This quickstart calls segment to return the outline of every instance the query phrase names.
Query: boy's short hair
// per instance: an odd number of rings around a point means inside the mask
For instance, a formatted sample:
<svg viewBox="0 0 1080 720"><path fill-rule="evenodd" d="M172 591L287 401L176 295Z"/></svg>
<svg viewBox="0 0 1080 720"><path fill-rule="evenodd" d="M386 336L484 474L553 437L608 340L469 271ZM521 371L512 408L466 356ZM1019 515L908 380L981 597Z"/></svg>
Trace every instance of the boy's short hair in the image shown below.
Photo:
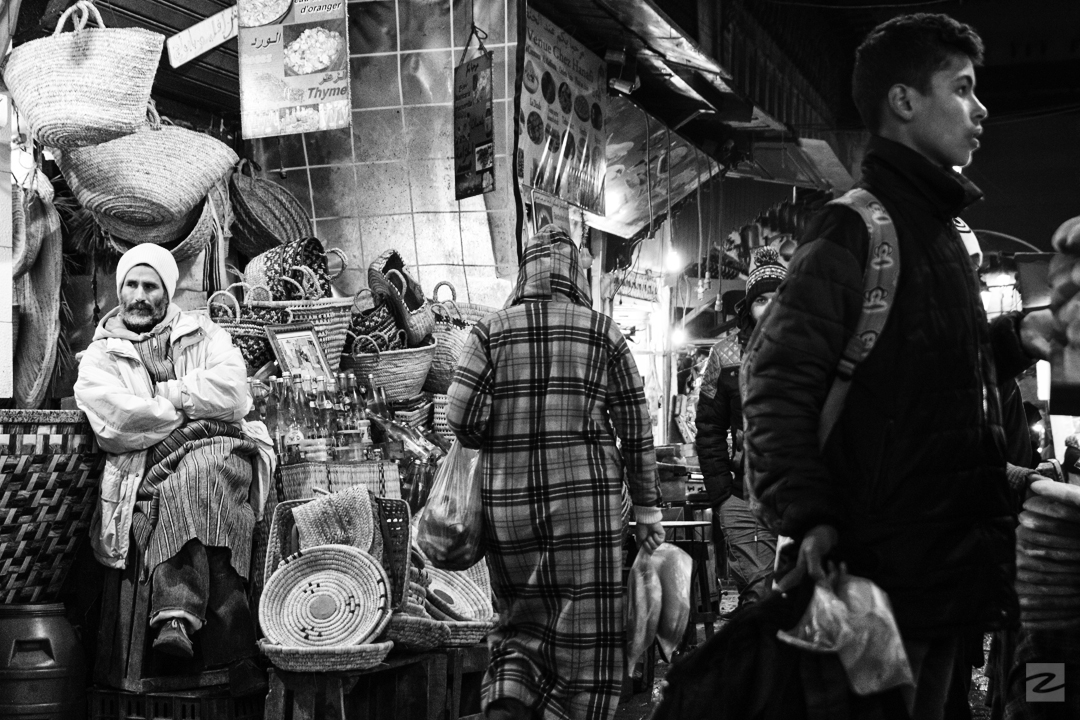
<svg viewBox="0 0 1080 720"><path fill-rule="evenodd" d="M930 92L932 74L946 65L954 55L966 55L977 66L982 64L984 46L981 38L972 27L943 14L916 13L897 17L880 24L870 32L857 50L853 79L853 100L868 130L875 133L879 130L882 119L882 103L892 86L899 83L913 87L925 94Z"/></svg>

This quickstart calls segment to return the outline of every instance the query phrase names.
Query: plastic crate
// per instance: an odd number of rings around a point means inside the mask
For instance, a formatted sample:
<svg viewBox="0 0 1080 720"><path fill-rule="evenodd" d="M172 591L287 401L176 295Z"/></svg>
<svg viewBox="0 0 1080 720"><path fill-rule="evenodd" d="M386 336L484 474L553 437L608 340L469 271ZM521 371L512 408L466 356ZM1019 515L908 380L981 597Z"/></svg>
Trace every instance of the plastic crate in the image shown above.
<svg viewBox="0 0 1080 720"><path fill-rule="evenodd" d="M265 694L259 694L236 698L230 696L228 687L194 691L179 691L172 693L151 693L139 694L104 688L93 688L88 692L89 711L88 720L263 720Z"/></svg>

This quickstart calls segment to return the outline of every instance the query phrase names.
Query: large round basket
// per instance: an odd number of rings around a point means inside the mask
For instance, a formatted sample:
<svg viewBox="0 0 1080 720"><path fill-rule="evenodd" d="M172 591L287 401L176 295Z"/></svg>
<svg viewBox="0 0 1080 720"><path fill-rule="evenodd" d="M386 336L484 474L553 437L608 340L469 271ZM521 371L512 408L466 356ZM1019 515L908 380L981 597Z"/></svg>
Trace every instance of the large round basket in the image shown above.
<svg viewBox="0 0 1080 720"><path fill-rule="evenodd" d="M438 345L437 339L433 337L423 346L401 350L379 351L377 342L369 336L360 336L354 340L354 354L342 356L341 365L343 371L353 371L361 385L369 389L374 385L383 388L388 401L409 400L420 395ZM356 352L361 349L371 350L374 352Z"/></svg>
<svg viewBox="0 0 1080 720"><path fill-rule="evenodd" d="M36 137L46 146L66 149L98 144L133 133L144 125L146 110L165 39L163 35L140 28L105 28L100 15L92 3L82 0L61 14L53 35L27 42L13 49L4 70L4 80L11 92L15 104ZM62 32L69 18L75 23L75 32ZM98 23L98 28L85 27L91 17Z"/></svg>
<svg viewBox="0 0 1080 720"><path fill-rule="evenodd" d="M480 575L471 575L468 571L449 571L432 567L427 570L431 582L426 588L426 599L448 616L456 620L470 622L490 621L494 614L492 605L490 583L485 587L481 587ZM485 569L486 562L481 560Z"/></svg>
<svg viewBox="0 0 1080 720"><path fill-rule="evenodd" d="M293 672L338 672L368 669L380 664L394 646L394 642L390 641L357 645L313 648L309 647L287 647L263 640L259 640L259 648L278 669Z"/></svg>
<svg viewBox="0 0 1080 720"><path fill-rule="evenodd" d="M286 188L259 175L261 168L256 164L245 159L240 161L230 180L230 188L235 210L233 245L246 256L253 257L276 246L309 237L313 232L310 211Z"/></svg>
<svg viewBox="0 0 1080 720"><path fill-rule="evenodd" d="M301 551L285 559L266 581L259 609L259 622L266 637L276 644L291 647L324 647L360 644L380 634L390 619L389 581L381 565L365 551L346 545L324 545Z"/></svg>
<svg viewBox="0 0 1080 720"><path fill-rule="evenodd" d="M20 410L0 410L0 569L0 604L55 602L79 545L87 537L105 457L98 448L86 416L78 411Z"/></svg>
<svg viewBox="0 0 1080 720"><path fill-rule="evenodd" d="M153 228L187 216L206 196L211 187L225 176L237 159L235 152L225 144L206 134L161 123L152 107L152 121L134 133L97 145L63 151L58 157L60 168L80 204L97 214L110 216L132 226ZM143 238L128 238L139 241Z"/></svg>

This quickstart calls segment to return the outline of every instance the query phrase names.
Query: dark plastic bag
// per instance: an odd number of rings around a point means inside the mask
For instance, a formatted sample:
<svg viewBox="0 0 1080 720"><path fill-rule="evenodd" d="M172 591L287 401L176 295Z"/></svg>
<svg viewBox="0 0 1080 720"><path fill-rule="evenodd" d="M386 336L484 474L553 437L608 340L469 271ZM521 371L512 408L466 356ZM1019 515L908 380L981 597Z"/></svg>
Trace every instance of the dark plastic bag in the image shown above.
<svg viewBox="0 0 1080 720"><path fill-rule="evenodd" d="M483 534L483 511L480 486L479 451L465 448L456 439L439 467L417 525L417 544L426 556L437 568L449 570L466 570L484 557Z"/></svg>

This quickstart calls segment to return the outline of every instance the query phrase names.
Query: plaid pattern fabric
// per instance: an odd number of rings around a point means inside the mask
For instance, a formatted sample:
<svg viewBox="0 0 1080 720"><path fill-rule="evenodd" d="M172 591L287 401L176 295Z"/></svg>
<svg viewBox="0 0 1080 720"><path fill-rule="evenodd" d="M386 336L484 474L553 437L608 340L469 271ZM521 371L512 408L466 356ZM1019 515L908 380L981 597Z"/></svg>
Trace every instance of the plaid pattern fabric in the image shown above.
<svg viewBox="0 0 1080 720"><path fill-rule="evenodd" d="M614 716L624 662L622 553L625 525L621 510L625 476L635 505L657 506L659 494L651 429L640 373L614 321L590 309L587 286L574 249L564 234L541 231L527 247L510 306L478 322L466 343L449 396L447 422L466 446L480 447L487 555L495 594L500 602L500 624L488 637L493 654L485 681L485 701L506 697L520 699L544 718L600 720Z"/></svg>

